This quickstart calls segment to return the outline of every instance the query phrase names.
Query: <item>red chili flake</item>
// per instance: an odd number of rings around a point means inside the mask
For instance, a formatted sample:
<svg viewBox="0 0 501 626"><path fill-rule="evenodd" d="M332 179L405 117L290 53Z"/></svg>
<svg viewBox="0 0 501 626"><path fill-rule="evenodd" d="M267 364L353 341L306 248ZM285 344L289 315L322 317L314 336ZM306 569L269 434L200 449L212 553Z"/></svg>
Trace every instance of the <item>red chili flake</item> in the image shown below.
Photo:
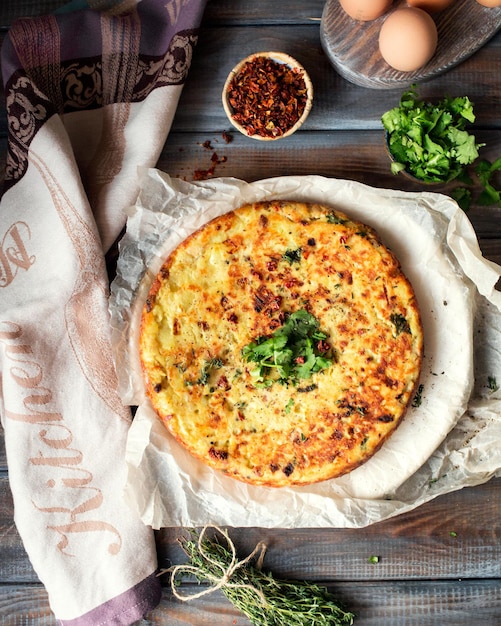
<svg viewBox="0 0 501 626"><path fill-rule="evenodd" d="M218 450L213 447L211 447L208 452L209 452L209 456L217 460L223 461L227 459L228 457L228 452L223 450Z"/></svg>
<svg viewBox="0 0 501 626"><path fill-rule="evenodd" d="M266 57L257 56L244 64L240 71L236 74L230 83L228 91L228 101L233 110L232 118L241 125L249 136L257 134L263 137L275 138L281 136L291 128L299 119L303 113L307 102L307 89L302 70L287 65Z"/></svg>
<svg viewBox="0 0 501 626"><path fill-rule="evenodd" d="M261 285L257 290L254 296L254 308L256 312L260 313L264 312L269 314L280 309L282 298L280 295L276 295L263 285Z"/></svg>
<svg viewBox="0 0 501 626"><path fill-rule="evenodd" d="M330 345L327 341L323 340L319 340L317 344L317 350L321 353L325 353L329 351L330 349Z"/></svg>
<svg viewBox="0 0 501 626"><path fill-rule="evenodd" d="M201 180L205 180L213 176L215 172L216 166L227 161L227 157L223 155L220 159L215 151L212 153L211 160L211 166L206 170L195 170L193 176L194 181ZM204 147L207 147L204 143Z"/></svg>
<svg viewBox="0 0 501 626"><path fill-rule="evenodd" d="M193 175L193 179L196 181L204 180L208 178L211 174L210 170L195 170Z"/></svg>
<svg viewBox="0 0 501 626"><path fill-rule="evenodd" d="M229 133L227 131L223 131L222 133L222 137L226 144L228 144L232 142L233 140L233 136Z"/></svg>
<svg viewBox="0 0 501 626"><path fill-rule="evenodd" d="M217 383L217 387L222 389L225 390L229 390L230 386L228 380L226 376L222 375L218 380Z"/></svg>

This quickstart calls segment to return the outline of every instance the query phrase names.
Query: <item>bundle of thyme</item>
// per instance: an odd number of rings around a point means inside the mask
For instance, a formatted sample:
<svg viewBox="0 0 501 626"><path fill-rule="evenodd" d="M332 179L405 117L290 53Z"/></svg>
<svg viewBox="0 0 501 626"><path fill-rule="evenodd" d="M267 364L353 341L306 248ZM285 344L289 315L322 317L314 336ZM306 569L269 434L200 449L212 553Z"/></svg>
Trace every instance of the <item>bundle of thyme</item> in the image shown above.
<svg viewBox="0 0 501 626"><path fill-rule="evenodd" d="M272 574L262 571L261 567L266 547L263 543L258 544L253 552L245 559L238 561L235 548L227 532L216 528L217 533L210 539L207 535L207 527L198 534L193 530L187 538L180 539L180 544L189 558L189 563L170 568L172 591L179 600L192 600L219 589L234 606L249 618L254 626L344 626L353 624L354 615L343 610L325 587L306 581L288 581L275 579ZM194 576L200 582L208 582L212 584L202 591L193 595L182 595L178 589L181 580L187 576Z"/></svg>

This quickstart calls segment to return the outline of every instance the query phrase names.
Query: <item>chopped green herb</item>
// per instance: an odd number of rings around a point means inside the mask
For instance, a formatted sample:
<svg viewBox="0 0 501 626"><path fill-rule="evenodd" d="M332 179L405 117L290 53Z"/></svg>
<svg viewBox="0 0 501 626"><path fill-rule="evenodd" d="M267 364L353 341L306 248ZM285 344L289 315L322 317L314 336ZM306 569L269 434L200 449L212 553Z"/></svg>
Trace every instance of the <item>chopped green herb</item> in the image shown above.
<svg viewBox="0 0 501 626"><path fill-rule="evenodd" d="M421 384L419 386L412 402L412 407L416 408L422 405L422 395L424 390L424 386L425 385Z"/></svg>
<svg viewBox="0 0 501 626"><path fill-rule="evenodd" d="M287 414L291 412L292 408L294 405L294 399L292 398L290 398L287 403L285 407L285 413Z"/></svg>
<svg viewBox="0 0 501 626"><path fill-rule="evenodd" d="M257 363L257 367L251 372L257 386L269 386L275 382L286 384L291 383L296 385L299 380L310 378L312 374L330 366L333 360L328 355L331 351L331 347L326 341L327 335L320 330L318 320L306 310L302 309L289 315L284 325L273 332L270 336L257 338L242 349L242 356L245 361Z"/></svg>
<svg viewBox="0 0 501 626"><path fill-rule="evenodd" d="M402 333L406 333L411 334L411 330L409 324L406 319L402 314L392 314L390 317L390 321L394 324L397 336Z"/></svg>
<svg viewBox="0 0 501 626"><path fill-rule="evenodd" d="M457 537L457 532L455 531L450 531L449 534L452 537Z"/></svg>
<svg viewBox="0 0 501 626"><path fill-rule="evenodd" d="M495 377L489 376L488 379L488 385L491 392L493 393L499 390L499 386Z"/></svg>
<svg viewBox="0 0 501 626"><path fill-rule="evenodd" d="M298 248L293 250L289 249L283 254L283 259L287 261L292 265L294 263L298 263L301 261L302 255L302 248Z"/></svg>
<svg viewBox="0 0 501 626"><path fill-rule="evenodd" d="M465 129L467 124L475 121L472 104L467 96L453 98L446 96L436 104L424 101L418 97L415 84L402 94L399 105L383 114L381 120L387 133L388 148L394 160L390 169L395 175L404 170L424 182L447 182L456 178L462 174L466 166L474 162L478 156L478 148L486 144L477 144L474 136Z"/></svg>
<svg viewBox="0 0 501 626"><path fill-rule="evenodd" d="M379 556L375 555L373 555L369 557L368 562L372 564L376 564L379 563Z"/></svg>
<svg viewBox="0 0 501 626"><path fill-rule="evenodd" d="M204 385L209 382L210 374L213 369L223 367L223 361L217 357L205 362L202 369L199 379L197 380L197 384Z"/></svg>
<svg viewBox="0 0 501 626"><path fill-rule="evenodd" d="M332 212L327 214L327 222L333 224L346 224L347 220L346 219L339 216L336 213Z"/></svg>

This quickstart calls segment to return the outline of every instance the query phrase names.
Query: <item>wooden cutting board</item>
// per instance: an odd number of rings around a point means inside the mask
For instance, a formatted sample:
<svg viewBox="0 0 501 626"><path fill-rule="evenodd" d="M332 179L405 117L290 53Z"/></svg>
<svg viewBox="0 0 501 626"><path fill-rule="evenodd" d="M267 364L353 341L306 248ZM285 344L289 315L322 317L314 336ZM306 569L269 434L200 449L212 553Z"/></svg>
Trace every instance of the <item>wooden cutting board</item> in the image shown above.
<svg viewBox="0 0 501 626"><path fill-rule="evenodd" d="M347 80L360 86L377 89L390 89L428 80L450 69L463 61L474 53L501 29L501 8L487 8L482 6L475 0L457 0L449 7L432 15L437 27L438 35L437 51L427 65L414 72L404 72L393 69L384 60L379 52L378 41L380 29L389 12L370 22L357 21L348 16L339 4L339 0L327 0L322 15L320 33L322 45L330 61L338 73ZM395 0L390 12L406 4L405 0Z"/></svg>

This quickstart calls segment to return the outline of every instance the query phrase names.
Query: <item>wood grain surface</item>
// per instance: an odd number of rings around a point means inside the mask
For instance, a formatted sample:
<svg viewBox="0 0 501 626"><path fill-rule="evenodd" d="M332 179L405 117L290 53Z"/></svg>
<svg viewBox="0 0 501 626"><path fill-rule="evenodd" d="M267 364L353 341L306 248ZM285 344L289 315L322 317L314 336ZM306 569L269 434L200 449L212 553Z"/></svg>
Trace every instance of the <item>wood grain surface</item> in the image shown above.
<svg viewBox="0 0 501 626"><path fill-rule="evenodd" d="M449 7L433 14L433 19L437 28L438 40L436 51L428 63L417 70L409 72L395 70L383 58L379 50L379 36L382 25L391 12L406 6L405 0L396 0L386 14L369 22L358 21L351 18L341 7L338 0L328 0L323 11L320 34L324 50L337 71L346 79L360 86L376 89L390 89L407 85L411 82L423 82L447 71L473 54L485 44L501 27L501 8L487 8L482 6L475 0L455 0ZM402 55L407 53L402 49Z"/></svg>
<svg viewBox="0 0 501 626"><path fill-rule="evenodd" d="M402 89L368 89L347 80L337 71L322 48L319 29L325 0L308 0L271 3L266 0L209 0L192 66L171 131L157 165L172 176L192 181L197 171L209 170L214 152L220 157L213 176L233 176L251 181L273 176L313 174L355 180L377 187L418 191L423 187L391 174L380 120L382 113L397 104ZM329 587L357 616L354 626L501 626L501 478L483 484L441 496L416 509L364 529L305 529L289 530L253 528L229 530L241 556L246 556L261 539L268 545L264 566L280 577L315 580ZM304 65L314 82L315 102L306 123L295 135L271 144L253 141L233 131L231 143L224 142L222 132L231 130L221 104L221 90L227 73L240 59L254 51L274 49L289 53ZM32 568L16 529L2 431L0 427L0 625L5 626L56 626L45 592ZM497 34L475 53L446 72L418 86L423 96L468 95L476 107L475 135L486 144L480 156L493 160L501 155L501 33ZM159 607L135 626L214 626L249 626L249 621L231 607L219 592L185 604L174 599L164 578L164 595ZM501 207L478 205L480 186L476 180L472 188L474 201L468 213L485 256L501 265ZM52 11L65 3L59 0L3 0L0 4L0 39L15 18ZM183 529L165 528L156 533L160 568L185 561L177 541ZM0 173L5 163L6 142L5 95L0 92ZM371 555L379 556L378 564L368 562ZM200 589L186 584L184 591ZM452 184L439 190L450 193Z"/></svg>

